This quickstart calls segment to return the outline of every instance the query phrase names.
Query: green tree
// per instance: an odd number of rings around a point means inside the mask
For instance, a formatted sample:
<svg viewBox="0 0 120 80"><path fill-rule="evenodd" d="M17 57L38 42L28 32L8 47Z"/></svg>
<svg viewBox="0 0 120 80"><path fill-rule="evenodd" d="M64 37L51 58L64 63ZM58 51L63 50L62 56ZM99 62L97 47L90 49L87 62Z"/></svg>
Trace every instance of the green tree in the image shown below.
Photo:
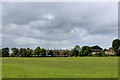
<svg viewBox="0 0 120 80"><path fill-rule="evenodd" d="M2 53L2 49L0 49L0 53Z"/></svg>
<svg viewBox="0 0 120 80"><path fill-rule="evenodd" d="M46 49L42 48L41 50L40 48L40 55L42 56L46 56Z"/></svg>
<svg viewBox="0 0 120 80"><path fill-rule="evenodd" d="M40 55L40 47L39 46L35 49L34 54L38 56Z"/></svg>
<svg viewBox="0 0 120 80"><path fill-rule="evenodd" d="M0 49L0 58L2 55L2 49Z"/></svg>
<svg viewBox="0 0 120 80"><path fill-rule="evenodd" d="M32 49L28 48L27 48L26 52L28 57L30 57L32 54Z"/></svg>
<svg viewBox="0 0 120 80"><path fill-rule="evenodd" d="M102 48L97 45L96 46L92 46L91 49L98 49L102 50Z"/></svg>
<svg viewBox="0 0 120 80"><path fill-rule="evenodd" d="M104 49L104 51L108 51L108 49Z"/></svg>
<svg viewBox="0 0 120 80"><path fill-rule="evenodd" d="M22 56L27 56L27 52L26 48L23 48L22 51Z"/></svg>
<svg viewBox="0 0 120 80"><path fill-rule="evenodd" d="M84 50L84 56L86 56L90 53L89 50Z"/></svg>
<svg viewBox="0 0 120 80"><path fill-rule="evenodd" d="M51 49L50 52L49 50L47 54L53 56L53 51Z"/></svg>
<svg viewBox="0 0 120 80"><path fill-rule="evenodd" d="M7 46L6 48L2 48L2 56L4 57L8 57L9 55L9 48Z"/></svg>
<svg viewBox="0 0 120 80"><path fill-rule="evenodd" d="M73 56L77 57L79 53L77 49L75 47L74 50L73 48L71 52L72 56Z"/></svg>
<svg viewBox="0 0 120 80"><path fill-rule="evenodd" d="M27 56L27 52L26 48L20 48L19 52L19 56L20 55L24 57Z"/></svg>
<svg viewBox="0 0 120 80"><path fill-rule="evenodd" d="M22 52L23 48L20 48L18 53L20 53L18 54L22 56Z"/></svg>
<svg viewBox="0 0 120 80"><path fill-rule="evenodd" d="M115 51L116 51L116 55L120 56L119 50L120 46L120 40L119 39L115 39L114 41L113 39L112 46Z"/></svg>
<svg viewBox="0 0 120 80"><path fill-rule="evenodd" d="M87 55L91 53L91 48L88 46L83 46L80 52L80 56L89 56Z"/></svg>
<svg viewBox="0 0 120 80"><path fill-rule="evenodd" d="M98 52L92 56L96 57L101 57L103 55L99 52Z"/></svg>
<svg viewBox="0 0 120 80"><path fill-rule="evenodd" d="M75 50L76 48L79 52L80 50L80 46L79 45L75 45Z"/></svg>
<svg viewBox="0 0 120 80"><path fill-rule="evenodd" d="M19 50L18 48L13 48L11 49L13 53L13 56L18 56Z"/></svg>
<svg viewBox="0 0 120 80"><path fill-rule="evenodd" d="M100 50L102 51L98 52L92 56L99 57L103 56L104 57L108 55L106 55L104 50Z"/></svg>

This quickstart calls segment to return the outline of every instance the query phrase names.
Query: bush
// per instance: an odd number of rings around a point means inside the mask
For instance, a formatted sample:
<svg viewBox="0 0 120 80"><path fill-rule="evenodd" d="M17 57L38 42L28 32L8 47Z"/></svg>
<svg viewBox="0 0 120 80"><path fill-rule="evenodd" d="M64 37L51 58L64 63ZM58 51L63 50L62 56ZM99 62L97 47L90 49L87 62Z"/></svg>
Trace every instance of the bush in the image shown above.
<svg viewBox="0 0 120 80"><path fill-rule="evenodd" d="M89 56L93 56L90 52L88 55Z"/></svg>
<svg viewBox="0 0 120 80"><path fill-rule="evenodd" d="M99 52L98 52L92 56L96 57L101 57L103 55Z"/></svg>
<svg viewBox="0 0 120 80"><path fill-rule="evenodd" d="M103 54L102 53L102 57L105 57L109 55Z"/></svg>
<svg viewBox="0 0 120 80"><path fill-rule="evenodd" d="M46 53L45 52L41 52L41 56L46 56Z"/></svg>

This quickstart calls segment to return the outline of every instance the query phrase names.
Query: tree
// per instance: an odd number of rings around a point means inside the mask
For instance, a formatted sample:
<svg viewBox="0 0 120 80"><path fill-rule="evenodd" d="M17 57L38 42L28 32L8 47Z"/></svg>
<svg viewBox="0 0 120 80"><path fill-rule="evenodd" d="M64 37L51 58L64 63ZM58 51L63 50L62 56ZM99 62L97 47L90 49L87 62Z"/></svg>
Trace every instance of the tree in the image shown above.
<svg viewBox="0 0 120 80"><path fill-rule="evenodd" d="M35 50L35 52L34 50L35 55L39 56L40 54L40 47L38 46Z"/></svg>
<svg viewBox="0 0 120 80"><path fill-rule="evenodd" d="M27 56L27 52L26 48L23 48L22 51L22 56Z"/></svg>
<svg viewBox="0 0 120 80"><path fill-rule="evenodd" d="M73 48L71 52L73 56L77 57L79 52L78 51L75 47L74 50Z"/></svg>
<svg viewBox="0 0 120 80"><path fill-rule="evenodd" d="M88 46L83 46L80 52L80 56L86 56L91 53L91 48Z"/></svg>
<svg viewBox="0 0 120 80"><path fill-rule="evenodd" d="M76 48L79 52L80 50L80 46L79 45L75 45L75 50Z"/></svg>
<svg viewBox="0 0 120 80"><path fill-rule="evenodd" d="M91 49L98 49L102 50L102 48L97 45L96 46L92 46Z"/></svg>
<svg viewBox="0 0 120 80"><path fill-rule="evenodd" d="M103 55L99 52L97 52L97 53L92 56L98 57L101 57Z"/></svg>
<svg viewBox="0 0 120 80"><path fill-rule="evenodd" d="M26 52L28 57L30 57L32 54L32 49L28 48L27 48Z"/></svg>
<svg viewBox="0 0 120 80"><path fill-rule="evenodd" d="M108 49L104 49L104 51L108 51Z"/></svg>
<svg viewBox="0 0 120 80"><path fill-rule="evenodd" d="M53 51L51 49L50 52L49 50L47 54L53 56Z"/></svg>
<svg viewBox="0 0 120 80"><path fill-rule="evenodd" d="M2 56L4 57L8 57L9 55L9 48L7 46L6 48L2 48Z"/></svg>
<svg viewBox="0 0 120 80"><path fill-rule="evenodd" d="M22 57L22 52L23 48L19 48L21 49L19 50L18 55L21 55Z"/></svg>
<svg viewBox="0 0 120 80"><path fill-rule="evenodd" d="M90 53L89 50L84 50L84 56L86 56Z"/></svg>
<svg viewBox="0 0 120 80"><path fill-rule="evenodd" d="M80 46L79 45L75 45L74 49L72 49L71 54L71 56L73 56L77 57L79 53L80 49Z"/></svg>
<svg viewBox="0 0 120 80"><path fill-rule="evenodd" d="M19 55L23 56L27 56L27 52L26 48L20 48L19 53Z"/></svg>
<svg viewBox="0 0 120 80"><path fill-rule="evenodd" d="M104 57L108 55L106 55L104 50L100 50L102 51L98 52L92 56L99 57L103 56Z"/></svg>
<svg viewBox="0 0 120 80"><path fill-rule="evenodd" d="M17 56L19 51L19 49L17 48L13 48L11 49L13 53L13 56Z"/></svg>
<svg viewBox="0 0 120 80"><path fill-rule="evenodd" d="M0 58L2 55L2 49L0 49Z"/></svg>
<svg viewBox="0 0 120 80"><path fill-rule="evenodd" d="M105 51L103 50L100 51L101 54L105 54Z"/></svg>
<svg viewBox="0 0 120 80"><path fill-rule="evenodd" d="M42 48L41 50L40 48L40 55L42 56L46 56L46 49Z"/></svg>
<svg viewBox="0 0 120 80"><path fill-rule="evenodd" d="M119 39L115 39L114 41L113 39L112 46L115 51L116 51L116 55L120 56L119 50L120 46L120 40Z"/></svg>

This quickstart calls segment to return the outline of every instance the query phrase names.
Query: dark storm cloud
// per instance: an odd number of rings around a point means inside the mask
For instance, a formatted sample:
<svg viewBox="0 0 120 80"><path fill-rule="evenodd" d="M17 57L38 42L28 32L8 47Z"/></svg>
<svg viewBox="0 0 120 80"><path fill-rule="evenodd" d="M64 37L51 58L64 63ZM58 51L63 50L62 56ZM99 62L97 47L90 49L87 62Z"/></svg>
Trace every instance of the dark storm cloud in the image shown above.
<svg viewBox="0 0 120 80"><path fill-rule="evenodd" d="M40 45L46 48L70 48L76 44L82 45L86 44L91 45L98 44L105 47L109 47L111 45L110 43L113 39L117 37L117 3L87 3L89 2L83 3L72 3L74 2L68 3L69 2L61 3L50 2L42 3L44 2L36 3L26 3L20 2L22 3L3 3L3 34L7 35L11 35L12 36L7 36L5 41L2 42L6 44L6 41L11 39L11 42L8 42L8 45L4 44L4 46L24 46L28 46L28 45L32 47L35 46ZM109 37L108 43L104 44L101 41L105 42ZM15 40L11 37L16 36ZM95 39L96 40L98 41L94 43Z"/></svg>

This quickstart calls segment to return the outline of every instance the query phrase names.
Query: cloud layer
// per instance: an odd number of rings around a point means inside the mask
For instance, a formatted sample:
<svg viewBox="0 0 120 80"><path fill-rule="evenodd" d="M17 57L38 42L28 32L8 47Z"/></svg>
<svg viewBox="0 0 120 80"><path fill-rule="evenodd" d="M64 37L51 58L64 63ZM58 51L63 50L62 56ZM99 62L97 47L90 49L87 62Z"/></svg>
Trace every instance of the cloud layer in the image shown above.
<svg viewBox="0 0 120 80"><path fill-rule="evenodd" d="M117 3L96 3L88 2L90 3L85 2L85 3L80 2L76 3L72 2L63 2L59 3L53 2L45 2L33 3L35 2L29 3L22 3L24 2L16 3L13 2L9 3L3 3L2 7L3 27L3 32L2 36L3 40L3 47L9 46L10 48L15 47L27 47L34 48L38 46L46 48L54 49L55 48L62 48L62 49L66 48L70 49L76 45L77 44L81 46L86 45L92 46L95 45L99 45L104 48L109 48L113 39L117 38L118 30L117 19L118 21Z"/></svg>

